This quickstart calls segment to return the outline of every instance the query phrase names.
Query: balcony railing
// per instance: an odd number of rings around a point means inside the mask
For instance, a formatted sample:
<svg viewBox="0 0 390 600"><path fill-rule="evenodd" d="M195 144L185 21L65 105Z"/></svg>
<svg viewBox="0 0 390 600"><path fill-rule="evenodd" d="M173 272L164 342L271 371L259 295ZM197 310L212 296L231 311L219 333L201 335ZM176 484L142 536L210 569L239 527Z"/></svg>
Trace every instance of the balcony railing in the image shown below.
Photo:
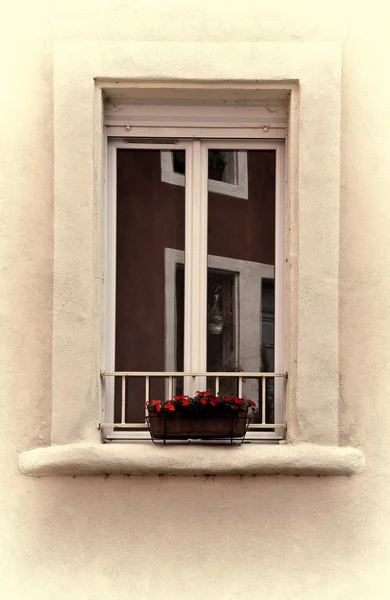
<svg viewBox="0 0 390 600"><path fill-rule="evenodd" d="M151 400L150 395L151 382L153 378L164 379L166 399L171 399L175 393L174 388L176 383L181 380L184 393L189 396L194 396L197 390L204 390L210 387L210 379L215 380L212 391L216 395L220 392L221 380L226 379L232 379L236 382L237 396L243 398L244 387L249 387L248 382L254 382L252 389L256 389L257 397L253 398L249 394L245 394L248 398L258 402L260 422L254 423L253 427L257 429L286 429L285 408L287 373L247 372L160 372L108 371L101 373L103 388L103 396L105 403L112 402L112 408L110 412L114 414L113 408L115 392L115 378L120 380L120 393L116 395L116 403L120 402L120 420L100 423L100 428L127 429L141 429L145 424L128 422L126 418L127 406L131 403L132 399L127 383L132 378L139 378L144 379L144 400L145 404ZM267 409L270 403L274 405L276 415L283 417L273 422L267 421ZM267 401L267 380L273 380L273 391L271 399ZM141 401L137 392L137 402Z"/></svg>

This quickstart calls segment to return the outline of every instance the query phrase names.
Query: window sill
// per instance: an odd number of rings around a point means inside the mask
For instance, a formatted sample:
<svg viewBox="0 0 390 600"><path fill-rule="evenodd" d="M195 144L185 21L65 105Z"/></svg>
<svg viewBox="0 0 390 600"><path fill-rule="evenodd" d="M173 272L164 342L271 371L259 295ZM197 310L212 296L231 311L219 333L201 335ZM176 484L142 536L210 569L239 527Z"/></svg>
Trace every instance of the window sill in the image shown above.
<svg viewBox="0 0 390 600"><path fill-rule="evenodd" d="M224 476L285 475L352 475L359 472L364 468L365 458L361 450L349 447L322 446L309 444L282 444L278 445L246 444L240 447L188 445L155 446L142 442L131 444L93 444L83 443L39 448L24 452L20 455L19 466L21 473L30 476L53 476L130 475L134 476L155 475L199 476L219 475Z"/></svg>

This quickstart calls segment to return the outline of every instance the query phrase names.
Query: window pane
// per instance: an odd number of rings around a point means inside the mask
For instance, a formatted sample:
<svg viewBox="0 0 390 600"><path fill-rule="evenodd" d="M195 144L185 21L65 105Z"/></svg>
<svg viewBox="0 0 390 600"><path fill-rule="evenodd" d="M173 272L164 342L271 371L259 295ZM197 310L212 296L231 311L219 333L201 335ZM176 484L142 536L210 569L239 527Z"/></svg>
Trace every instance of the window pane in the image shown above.
<svg viewBox="0 0 390 600"><path fill-rule="evenodd" d="M184 281L182 275L184 267L184 249L185 187L162 182L162 154L166 152L171 156L171 151L127 149L117 151L117 245L116 268L116 326L115 371L160 371L181 369L183 364L183 347ZM143 380L128 379L126 414L126 422L143 423L145 419L145 396ZM166 385L163 379L157 380L152 379L150 389L150 397L164 399L167 393ZM120 390L116 389L115 417L120 420Z"/></svg>
<svg viewBox="0 0 390 600"><path fill-rule="evenodd" d="M209 149L209 180L212 162L211 153L230 161L230 179L223 188L221 183L216 192L209 184L208 203L208 266L207 371L274 371L274 278L275 252L275 152L260 150L218 152ZM261 388L256 380L245 379L243 383L243 394L257 403L261 415ZM238 385L233 379L226 378L220 380L220 392L238 394ZM273 386L267 383L267 421L273 422ZM260 417L257 410L256 421ZM208 385L212 390L212 381Z"/></svg>

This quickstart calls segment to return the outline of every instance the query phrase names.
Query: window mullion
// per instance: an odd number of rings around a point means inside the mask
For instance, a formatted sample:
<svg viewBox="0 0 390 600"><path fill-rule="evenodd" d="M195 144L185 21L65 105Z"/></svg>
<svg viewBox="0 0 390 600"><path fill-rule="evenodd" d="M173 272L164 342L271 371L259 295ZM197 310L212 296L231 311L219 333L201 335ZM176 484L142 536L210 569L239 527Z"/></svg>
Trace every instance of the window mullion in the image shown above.
<svg viewBox="0 0 390 600"><path fill-rule="evenodd" d="M201 372L206 371L207 315L207 186L208 179L207 162L207 149L200 141L194 141L186 151L186 174L185 261L185 312L184 335L184 371ZM196 378L191 389L188 381L186 385L186 393L192 393L198 389L205 386L205 378Z"/></svg>

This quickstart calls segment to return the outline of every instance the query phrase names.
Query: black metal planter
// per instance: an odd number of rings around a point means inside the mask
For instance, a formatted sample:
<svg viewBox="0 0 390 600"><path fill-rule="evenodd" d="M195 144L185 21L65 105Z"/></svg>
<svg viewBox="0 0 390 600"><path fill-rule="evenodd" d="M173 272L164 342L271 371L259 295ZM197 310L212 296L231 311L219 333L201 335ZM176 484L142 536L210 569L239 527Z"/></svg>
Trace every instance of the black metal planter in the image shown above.
<svg viewBox="0 0 390 600"><path fill-rule="evenodd" d="M243 409L233 410L229 407L206 409L183 409L179 411L170 412L164 411L158 412L155 407L149 405L147 421L151 437L153 442L166 442L170 440L224 440L231 444L243 442L249 424L248 411L247 407Z"/></svg>

